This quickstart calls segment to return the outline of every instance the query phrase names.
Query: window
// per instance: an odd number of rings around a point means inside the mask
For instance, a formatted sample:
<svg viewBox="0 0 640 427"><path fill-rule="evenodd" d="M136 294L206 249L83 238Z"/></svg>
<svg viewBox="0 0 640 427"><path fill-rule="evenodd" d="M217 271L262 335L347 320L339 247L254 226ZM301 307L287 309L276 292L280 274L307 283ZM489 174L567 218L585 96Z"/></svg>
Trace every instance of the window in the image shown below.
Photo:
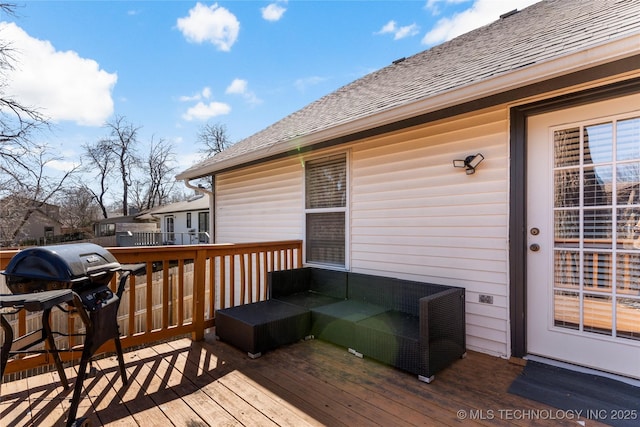
<svg viewBox="0 0 640 427"><path fill-rule="evenodd" d="M166 226L167 240L167 241L172 242L175 240L174 230L175 232L174 223L174 217L172 216L167 216L165 219Z"/></svg>
<svg viewBox="0 0 640 427"><path fill-rule="evenodd" d="M191 212L187 212L189 213L186 213L186 226L188 229L192 227L192 219Z"/></svg>
<svg viewBox="0 0 640 427"><path fill-rule="evenodd" d="M204 234L209 232L209 212L198 212L198 229L199 233L198 234L200 243L209 243L208 235Z"/></svg>
<svg viewBox="0 0 640 427"><path fill-rule="evenodd" d="M590 334L600 334L623 339L640 340L639 314L640 296L640 163L640 117L623 117L604 122L580 123L570 127L564 126L553 131L554 153L553 171L554 181L554 281L553 286L554 308L554 326ZM628 307L636 308L632 314Z"/></svg>
<svg viewBox="0 0 640 427"><path fill-rule="evenodd" d="M345 239L347 200L346 155L341 155L305 162L305 204L306 226L306 262L339 266L345 266L345 253L346 243Z"/></svg>
<svg viewBox="0 0 640 427"><path fill-rule="evenodd" d="M99 235L102 236L110 236L115 235L116 229L115 224L111 223L107 223L107 224L104 223L99 225Z"/></svg>

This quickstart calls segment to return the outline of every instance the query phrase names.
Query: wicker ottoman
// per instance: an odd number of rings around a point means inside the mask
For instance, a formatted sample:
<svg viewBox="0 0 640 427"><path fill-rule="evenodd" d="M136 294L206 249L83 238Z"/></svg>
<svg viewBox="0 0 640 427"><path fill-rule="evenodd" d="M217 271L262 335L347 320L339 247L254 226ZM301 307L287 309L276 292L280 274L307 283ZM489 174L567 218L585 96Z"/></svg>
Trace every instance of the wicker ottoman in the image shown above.
<svg viewBox="0 0 640 427"><path fill-rule="evenodd" d="M222 340L248 353L249 357L256 358L266 351L285 344L290 344L305 338L309 334L310 326L310 311L304 308L276 300L269 300L220 310L216 312L215 322L216 326L216 335Z"/></svg>

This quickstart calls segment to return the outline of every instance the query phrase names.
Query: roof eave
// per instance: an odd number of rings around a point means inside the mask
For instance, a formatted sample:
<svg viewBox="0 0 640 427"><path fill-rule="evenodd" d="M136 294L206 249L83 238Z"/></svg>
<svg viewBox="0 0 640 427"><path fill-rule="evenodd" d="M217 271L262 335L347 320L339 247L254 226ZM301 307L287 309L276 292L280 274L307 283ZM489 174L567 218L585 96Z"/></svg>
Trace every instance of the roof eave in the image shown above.
<svg viewBox="0 0 640 427"><path fill-rule="evenodd" d="M198 168L187 170L177 175L175 179L186 181L211 175L217 172L256 162L263 159L314 145L325 141L359 132L367 129L392 123L418 115L447 108L560 76L640 54L640 35L638 33L605 42L587 49L565 55L515 70L477 82L443 92L434 96L406 104L310 134L279 143L241 155Z"/></svg>

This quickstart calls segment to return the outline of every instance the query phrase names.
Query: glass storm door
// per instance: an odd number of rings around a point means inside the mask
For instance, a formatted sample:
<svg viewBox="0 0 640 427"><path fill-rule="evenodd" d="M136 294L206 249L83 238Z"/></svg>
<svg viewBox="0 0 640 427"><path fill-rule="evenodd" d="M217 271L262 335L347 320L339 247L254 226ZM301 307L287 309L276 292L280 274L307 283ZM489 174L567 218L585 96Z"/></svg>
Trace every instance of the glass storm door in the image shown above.
<svg viewBox="0 0 640 427"><path fill-rule="evenodd" d="M528 236L527 277L527 349L528 353L640 379L640 110L640 96L636 95L531 117L528 122L527 232Z"/></svg>

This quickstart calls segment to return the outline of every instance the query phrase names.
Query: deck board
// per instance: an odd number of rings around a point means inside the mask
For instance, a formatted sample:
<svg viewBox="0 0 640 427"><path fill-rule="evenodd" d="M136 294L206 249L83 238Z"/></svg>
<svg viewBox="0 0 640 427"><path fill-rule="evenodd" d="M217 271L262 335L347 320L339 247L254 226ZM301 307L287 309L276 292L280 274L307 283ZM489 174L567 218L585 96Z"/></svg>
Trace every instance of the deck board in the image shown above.
<svg viewBox="0 0 640 427"><path fill-rule="evenodd" d="M0 403L0 420L15 420L15 426L20 426L20 420L29 420L29 391L26 387L26 380L16 381L5 384L2 384Z"/></svg>
<svg viewBox="0 0 640 427"><path fill-rule="evenodd" d="M96 360L97 375L86 379L78 415L89 417L92 426L285 426L406 426L513 425L528 426L575 425L576 420L506 419L500 416L500 410L530 410L553 409L544 405L507 393L508 386L523 368L499 358L473 352L438 374L431 384L421 383L415 376L365 358L357 358L342 348L316 340L293 344L265 354L259 359L251 359L244 353L207 335L204 342L194 342L185 338L129 351L124 354L129 383L123 386L115 356ZM3 384L0 393L0 415L3 426L64 426L72 391L61 388L57 373L53 372ZM76 367L68 367L65 372L72 383L76 378ZM473 420L459 418L458 411L475 415ZM589 421L589 426L599 426L595 421Z"/></svg>

